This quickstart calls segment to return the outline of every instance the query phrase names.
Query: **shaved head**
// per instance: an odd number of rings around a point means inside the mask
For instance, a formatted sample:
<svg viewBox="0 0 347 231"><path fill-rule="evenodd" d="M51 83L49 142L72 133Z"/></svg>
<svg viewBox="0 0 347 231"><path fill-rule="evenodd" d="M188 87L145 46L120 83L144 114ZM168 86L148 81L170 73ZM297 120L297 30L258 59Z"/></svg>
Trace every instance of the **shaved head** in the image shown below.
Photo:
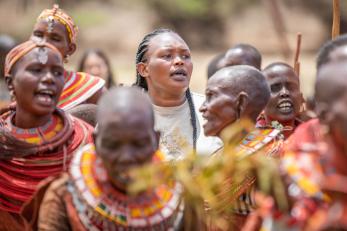
<svg viewBox="0 0 347 231"><path fill-rule="evenodd" d="M257 117L266 105L269 99L270 95L270 91L265 78L261 72L255 68L247 65L239 65L223 68L214 74L209 81L214 82L219 82L219 86L225 93L230 94L236 95L240 93L240 92L244 92L248 95L249 103L247 110L249 114L249 117L253 118Z"/></svg>
<svg viewBox="0 0 347 231"><path fill-rule="evenodd" d="M219 69L224 67L238 65L247 65L252 66L259 70L261 69L261 62L262 60L260 52L254 47L248 44L237 44L226 52L224 56L219 62L217 66Z"/></svg>
<svg viewBox="0 0 347 231"><path fill-rule="evenodd" d="M224 128L241 118L247 118L255 122L257 117L266 105L270 95L270 91L264 76L260 71L253 67L245 65L239 65L223 68L218 71L208 80L207 87L205 92L206 98L199 110L204 114L202 115L206 122L203 126L205 135L208 136L219 136Z"/></svg>
<svg viewBox="0 0 347 231"><path fill-rule="evenodd" d="M337 62L329 63L325 65L318 69L317 77L315 85L315 98L317 102L323 102L329 104L333 103L336 99L342 96L347 90L347 61L339 61Z"/></svg>
<svg viewBox="0 0 347 231"><path fill-rule="evenodd" d="M102 160L112 184L117 188L123 192L127 191L128 185L132 182L132 178L129 173L134 167L142 165L151 161L154 154L159 146L159 140L160 134L154 130L154 116L151 102L147 94L137 87L118 87L112 89L102 96L98 104L97 117L98 127L94 133L94 141L97 154Z"/></svg>
<svg viewBox="0 0 347 231"><path fill-rule="evenodd" d="M118 87L112 89L108 92L102 96L98 104L97 117L97 121L100 126L105 122L105 117L111 115L115 119L124 119L128 120L135 116L133 115L139 115L148 122L150 126L154 126L154 116L151 102L147 94L146 94L141 90L135 87Z"/></svg>

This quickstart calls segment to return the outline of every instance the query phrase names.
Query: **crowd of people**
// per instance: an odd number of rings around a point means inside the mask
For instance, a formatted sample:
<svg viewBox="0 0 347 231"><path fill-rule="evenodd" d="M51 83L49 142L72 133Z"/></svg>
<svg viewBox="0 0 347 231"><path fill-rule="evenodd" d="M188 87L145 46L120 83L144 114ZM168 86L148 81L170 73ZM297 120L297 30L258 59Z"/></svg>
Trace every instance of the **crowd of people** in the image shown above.
<svg viewBox="0 0 347 231"><path fill-rule="evenodd" d="M139 44L135 57L136 75L132 86L118 85L106 55L99 49L87 50L83 55L77 72L65 70L64 65L76 50L78 29L73 19L55 4L52 9L46 9L38 16L28 40L17 45L9 36L0 36L0 224L0 230L41 230L45 231L92 230L165 230L320 231L347 230L347 35L342 35L322 45L317 56L317 72L315 84L313 113L307 113L307 106L300 88L299 73L289 64L276 61L262 69L262 54L250 44L238 44L213 58L208 67L208 78L205 95L195 93L189 88L193 67L189 46L177 32L169 29L157 29L147 34ZM134 194L128 190L135 180L132 172L135 168L153 163L169 163L173 166L189 157L204 157L206 161L221 158L226 155L234 156L235 165L240 160L263 158L276 164L276 171L280 176L283 194L288 206L282 207L277 199L279 189L274 187L266 192L259 186L267 183L253 171L238 172L236 188L234 175L225 175L223 188L233 194L224 197L216 191L215 195L228 209L214 212L208 201L203 201L204 214L190 214L184 183L174 179ZM231 153L224 135L229 127L245 120L252 121L252 130L238 130L236 147ZM212 214L222 217L223 225L213 222ZM224 170L228 163L220 163L225 167L215 168L215 172ZM192 166L191 176L201 174Z"/></svg>

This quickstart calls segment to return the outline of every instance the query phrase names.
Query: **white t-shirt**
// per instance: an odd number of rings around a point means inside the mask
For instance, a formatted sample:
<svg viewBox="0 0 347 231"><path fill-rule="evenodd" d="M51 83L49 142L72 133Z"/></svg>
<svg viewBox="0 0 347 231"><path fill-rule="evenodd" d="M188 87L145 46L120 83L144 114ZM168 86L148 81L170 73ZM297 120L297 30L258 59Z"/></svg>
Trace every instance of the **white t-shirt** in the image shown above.
<svg viewBox="0 0 347 231"><path fill-rule="evenodd" d="M186 100L182 105L171 107L161 107L153 104L155 117L155 130L160 131L160 148L168 160L176 160L184 158L187 154L193 150L193 128L191 122L191 118L188 100ZM205 137L203 133L201 113L198 111L204 100L204 96L192 92L192 97L194 104L196 117L197 137L198 137L196 146L198 155L209 155L213 153L223 145L221 140L216 137Z"/></svg>

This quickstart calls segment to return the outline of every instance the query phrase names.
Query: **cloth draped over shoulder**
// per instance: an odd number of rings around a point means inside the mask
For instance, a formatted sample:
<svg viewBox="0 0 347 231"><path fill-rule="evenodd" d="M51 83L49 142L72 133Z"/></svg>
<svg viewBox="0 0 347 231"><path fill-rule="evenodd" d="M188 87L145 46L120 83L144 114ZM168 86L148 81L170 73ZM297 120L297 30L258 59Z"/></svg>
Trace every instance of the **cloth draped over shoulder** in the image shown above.
<svg viewBox="0 0 347 231"><path fill-rule="evenodd" d="M65 81L64 87L57 106L65 111L70 109L84 102L97 92L102 89L106 82L102 79L83 72L64 71L64 75Z"/></svg>
<svg viewBox="0 0 347 231"><path fill-rule="evenodd" d="M83 145L92 141L91 135L93 128L85 122L66 114L58 108L48 123L42 127L29 129L22 129L14 126L12 121L16 111L11 111L3 114L0 120L1 144L5 149L8 148L6 156L0 156L0 218L3 224L0 224L0 230L18 230L4 228L7 222L14 222L9 219L5 221L2 217L7 216L19 220L21 210L24 204L28 202L36 190L39 183L47 177L54 176L67 169L70 162L76 149ZM27 151L24 153L19 153L21 149ZM21 148L15 149L18 143Z"/></svg>
<svg viewBox="0 0 347 231"><path fill-rule="evenodd" d="M284 231L299 231L306 230L313 231L320 230L318 227L332 218L337 222L339 218L337 209L332 216L326 216L329 210L330 205L333 199L328 191L343 192L346 199L347 188L345 183L341 179L346 181L347 177L342 177L333 170L334 168L329 160L336 150L329 142L322 132L322 127L318 119L312 119L299 126L287 141L284 148L284 155L281 161L281 170L286 178L288 191L288 196L294 201L291 210L287 213L279 211L274 208L272 213L266 215L263 220L262 230L267 231L283 230ZM343 209L341 214L344 216L342 220L347 218L346 200L341 208Z"/></svg>
<svg viewBox="0 0 347 231"><path fill-rule="evenodd" d="M220 202L222 205L229 206L232 204L232 209L229 214L225 214L225 218L230 222L229 226L230 230L241 230L246 221L248 214L255 210L256 206L254 198L255 188L254 184L256 180L255 176L248 172L244 172L244 178L240 183L236 183L231 179L226 179L225 184L224 191L220 193ZM236 147L235 153L227 153L222 149L214 155L226 155L230 154L234 156L235 160L239 160L260 154L270 158L277 157L283 146L283 137L281 134L281 130L270 128L257 128L243 136L242 140L240 142ZM231 192L234 192L233 200L229 201L225 201L223 194L227 194ZM207 229L212 230L219 231L220 229L211 224Z"/></svg>

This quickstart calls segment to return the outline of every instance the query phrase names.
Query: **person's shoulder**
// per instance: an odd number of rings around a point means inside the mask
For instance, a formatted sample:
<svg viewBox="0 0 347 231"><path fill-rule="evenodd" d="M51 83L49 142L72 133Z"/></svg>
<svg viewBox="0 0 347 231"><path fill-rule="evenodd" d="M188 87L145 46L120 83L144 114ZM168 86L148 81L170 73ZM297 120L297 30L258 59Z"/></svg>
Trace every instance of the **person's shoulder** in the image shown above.
<svg viewBox="0 0 347 231"><path fill-rule="evenodd" d="M54 192L59 195L61 195L65 193L67 189L67 183L69 179L69 175L67 173L63 173L58 176L49 180L52 182L49 182L50 184L47 190L46 194L50 192Z"/></svg>
<svg viewBox="0 0 347 231"><path fill-rule="evenodd" d="M296 128L294 132L287 140L285 146L285 150L296 150L313 146L317 146L314 144L319 141L321 138L321 127L318 119L312 119L308 121L301 124Z"/></svg>

